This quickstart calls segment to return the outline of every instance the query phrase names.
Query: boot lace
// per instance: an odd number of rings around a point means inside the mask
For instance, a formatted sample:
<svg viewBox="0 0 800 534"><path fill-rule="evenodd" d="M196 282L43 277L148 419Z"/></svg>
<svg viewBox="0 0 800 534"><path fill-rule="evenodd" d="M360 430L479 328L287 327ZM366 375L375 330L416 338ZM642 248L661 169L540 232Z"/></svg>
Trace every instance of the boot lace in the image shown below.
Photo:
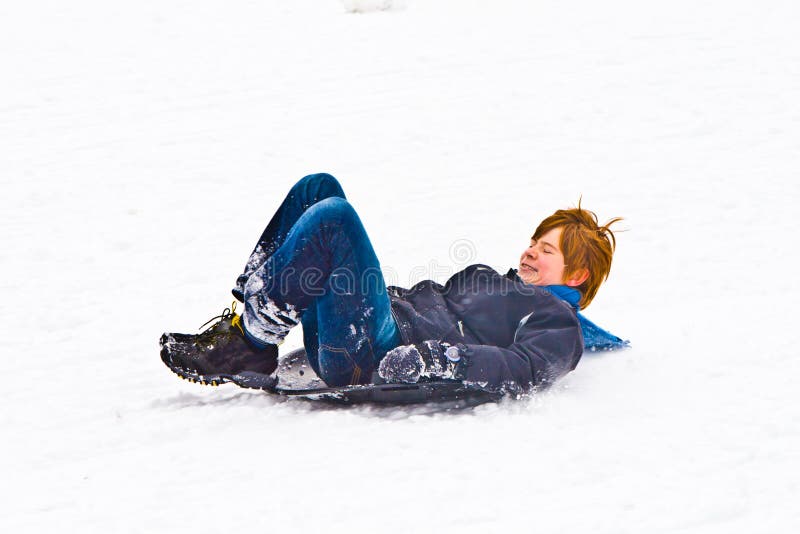
<svg viewBox="0 0 800 534"><path fill-rule="evenodd" d="M198 335L205 337L210 334L214 333L214 328L227 319L231 318L231 326L238 328L242 335L245 336L241 321L241 315L235 314L236 306L236 301L232 301L231 308L226 307L221 314L211 318L207 322L200 326L199 330L200 330L213 321L218 320Z"/></svg>

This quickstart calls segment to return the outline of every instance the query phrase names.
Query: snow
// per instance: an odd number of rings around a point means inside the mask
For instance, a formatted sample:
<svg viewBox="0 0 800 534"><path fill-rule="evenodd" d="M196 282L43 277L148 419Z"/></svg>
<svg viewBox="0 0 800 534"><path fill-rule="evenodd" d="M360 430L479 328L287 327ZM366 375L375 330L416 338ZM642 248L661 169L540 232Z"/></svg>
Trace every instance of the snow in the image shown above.
<svg viewBox="0 0 800 534"><path fill-rule="evenodd" d="M800 297L795 273L800 142L800 9L792 1L710 0L705 2L413 0L363 3L328 0L128 3L30 0L0 6L0 167L2 230L3 360L7 370L3 410L1 531L164 532L275 531L492 532L522 529L552 532L639 533L797 532L800 437L797 379L800 374L791 307ZM405 408L339 407L273 397L228 386L214 389L180 381L159 362L157 340L163 330L191 332L231 303L230 289L268 218L295 179L319 170L336 174L362 218L391 282L406 286L424 278L442 281L470 261L504 270L515 264L537 222L555 209L581 202L604 219L625 216L611 277L585 314L600 325L633 342L628 352L590 354L554 390L531 399L445 413L431 406ZM302 344L296 328L285 343L288 350Z"/></svg>

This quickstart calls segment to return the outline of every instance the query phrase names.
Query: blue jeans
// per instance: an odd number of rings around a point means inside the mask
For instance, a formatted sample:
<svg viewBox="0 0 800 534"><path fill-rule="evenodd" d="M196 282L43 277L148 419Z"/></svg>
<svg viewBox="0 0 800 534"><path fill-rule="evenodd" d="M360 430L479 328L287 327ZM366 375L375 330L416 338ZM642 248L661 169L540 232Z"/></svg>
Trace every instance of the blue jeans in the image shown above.
<svg viewBox="0 0 800 534"><path fill-rule="evenodd" d="M305 177L295 184L265 229L233 291L237 295L242 292L245 302L245 322L250 337L262 342L269 342L263 334L275 321L276 313L290 323L298 319L302 322L305 348L311 367L329 386L370 383L373 371L386 352L402 343L399 332L391 312L391 304L377 257L358 215L347 200L338 181L330 174L313 174Z"/></svg>

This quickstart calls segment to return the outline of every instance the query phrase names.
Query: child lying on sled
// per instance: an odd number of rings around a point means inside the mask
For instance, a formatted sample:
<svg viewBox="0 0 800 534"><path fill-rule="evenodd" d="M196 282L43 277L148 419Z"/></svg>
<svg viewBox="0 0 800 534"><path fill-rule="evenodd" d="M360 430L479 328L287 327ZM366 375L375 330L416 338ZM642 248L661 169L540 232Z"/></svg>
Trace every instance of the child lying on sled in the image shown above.
<svg viewBox="0 0 800 534"><path fill-rule="evenodd" d="M161 356L168 367L182 377L213 384L231 381L244 387L274 383L279 345L292 328L302 322L305 350L313 371L330 386L371 383L375 371L386 382L414 383L422 379L448 379L464 381L487 390L522 392L548 385L576 367L590 336L593 347L605 348L626 343L590 323L577 312L588 305L609 273L616 239L609 228L618 218L600 226L594 213L580 207L557 211L541 222L521 256L518 268L501 275L486 265L472 265L453 275L443 286L427 279L408 289L385 285L378 259L359 218L336 179L328 174L313 174L295 184L263 232L232 292L245 307L241 315L227 309L213 326L198 335L163 334Z"/></svg>

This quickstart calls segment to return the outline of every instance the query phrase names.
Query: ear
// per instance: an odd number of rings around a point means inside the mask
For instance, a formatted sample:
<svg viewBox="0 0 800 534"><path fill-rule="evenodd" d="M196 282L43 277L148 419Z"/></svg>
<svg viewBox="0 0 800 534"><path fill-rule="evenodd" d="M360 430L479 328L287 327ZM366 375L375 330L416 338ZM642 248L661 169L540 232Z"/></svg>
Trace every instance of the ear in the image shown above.
<svg viewBox="0 0 800 534"><path fill-rule="evenodd" d="M582 268L569 274L565 280L564 284L570 287L575 287L579 286L588 279L590 273L589 273L588 269Z"/></svg>

